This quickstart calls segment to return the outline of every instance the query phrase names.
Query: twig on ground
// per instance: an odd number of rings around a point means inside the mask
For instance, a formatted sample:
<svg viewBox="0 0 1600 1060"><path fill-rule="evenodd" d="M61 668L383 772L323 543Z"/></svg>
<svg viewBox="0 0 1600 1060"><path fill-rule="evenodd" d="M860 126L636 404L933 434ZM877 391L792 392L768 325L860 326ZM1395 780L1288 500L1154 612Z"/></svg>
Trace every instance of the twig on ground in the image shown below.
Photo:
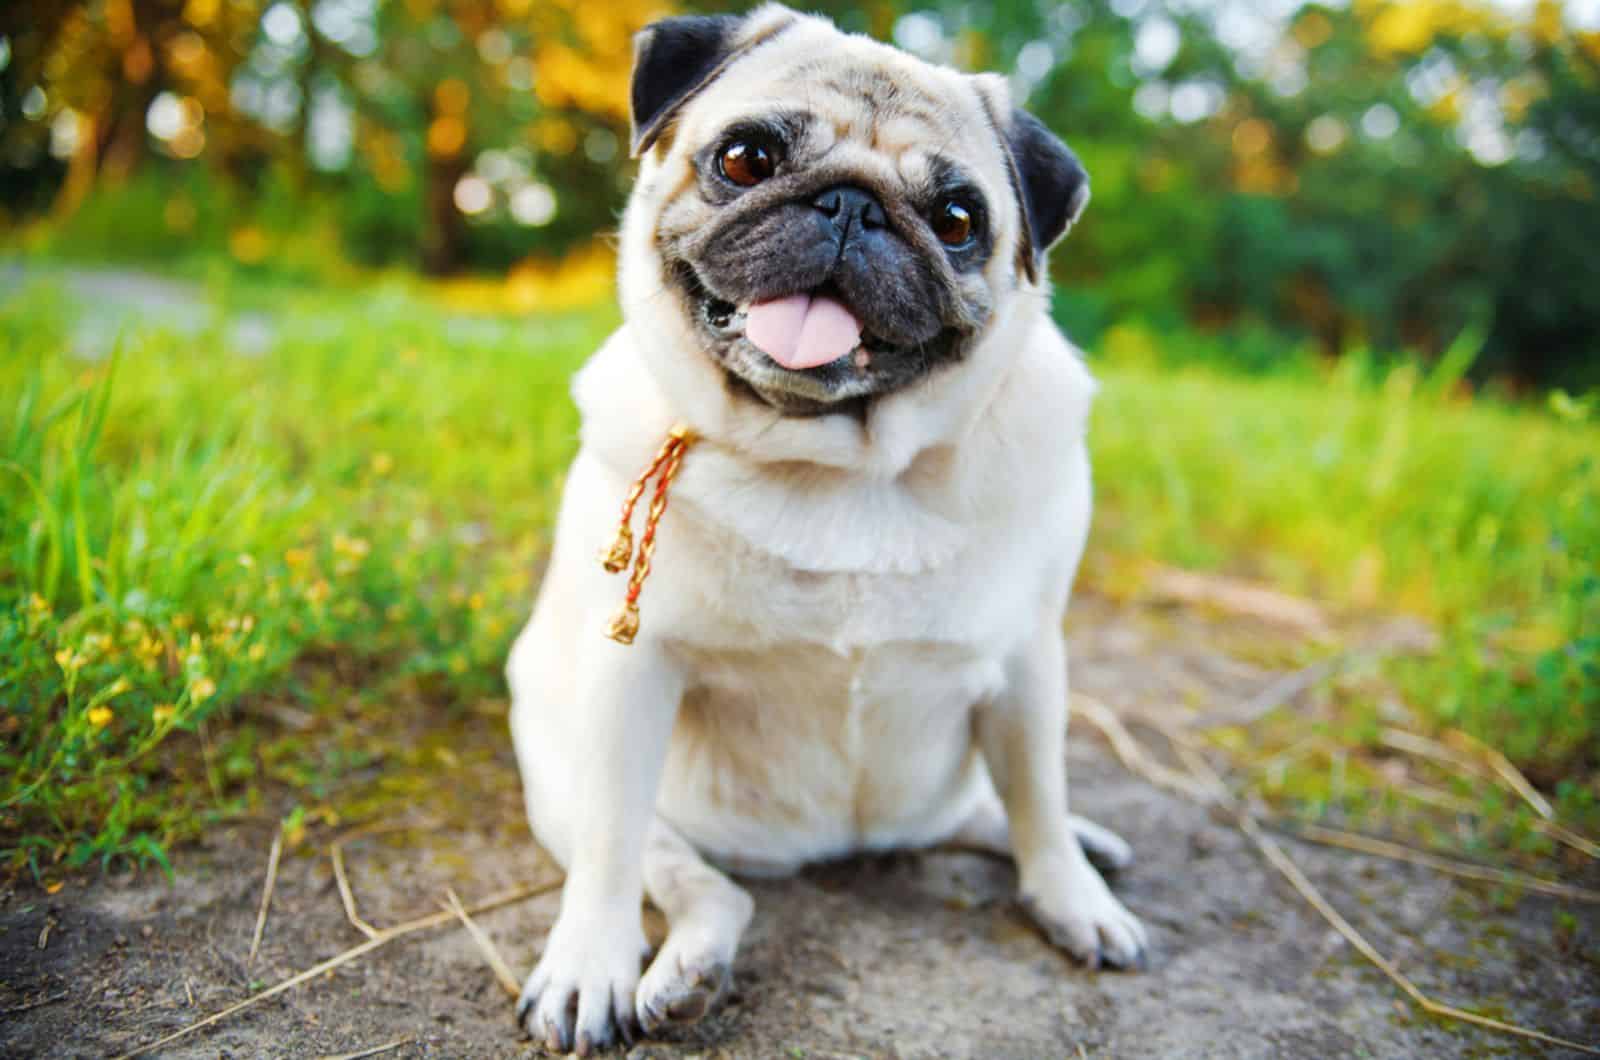
<svg viewBox="0 0 1600 1060"><path fill-rule="evenodd" d="M1479 865L1447 858L1390 841L1311 823L1274 821L1295 837L1318 843L1423 866L1446 875L1515 887L1577 902L1600 903L1600 891L1492 866Z"/></svg>
<svg viewBox="0 0 1600 1060"><path fill-rule="evenodd" d="M393 1041L354 1052L339 1054L330 1054L319 1059L321 1060L358 1060L394 1050L415 1041L415 1036L408 1036Z"/></svg>
<svg viewBox="0 0 1600 1060"><path fill-rule="evenodd" d="M8 1016L18 1014L66 999L69 995L65 990L56 994L43 997L0 1010L0 1015Z"/></svg>
<svg viewBox="0 0 1600 1060"><path fill-rule="evenodd" d="M256 957L262 940L275 885L282 850L284 834L281 824L271 844L264 885L249 951L246 962L247 967Z"/></svg>
<svg viewBox="0 0 1600 1060"><path fill-rule="evenodd" d="M1567 845L1591 858L1600 859L1600 845L1589 839L1554 821L1537 820L1533 822L1535 830L1547 835Z"/></svg>
<svg viewBox="0 0 1600 1060"><path fill-rule="evenodd" d="M1432 1014L1599 1056L1600 1049L1539 1031L1487 1017L1432 999L1404 975L1333 907L1278 843L1264 832L1253 813L1236 798L1200 754L1191 736L1150 719L1184 762L1189 774L1185 775L1157 764L1107 707L1075 695L1073 706L1104 733L1118 756L1130 770L1155 785L1227 810L1243 834L1329 924L1419 1006Z"/></svg>
<svg viewBox="0 0 1600 1060"><path fill-rule="evenodd" d="M342 846L360 839L406 831L426 831L436 829L443 825L443 819L437 815L427 814L422 816L400 821L383 821L359 825L351 828L335 837L333 843Z"/></svg>
<svg viewBox="0 0 1600 1060"><path fill-rule="evenodd" d="M1532 823L1534 829L1592 858L1600 859L1600 845L1556 821L1552 805L1501 752L1460 730L1450 730L1446 735L1452 746L1393 726L1381 730L1380 742L1386 746L1414 756L1457 767L1478 777L1495 782L1515 795L1529 806L1539 818Z"/></svg>
<svg viewBox="0 0 1600 1060"><path fill-rule="evenodd" d="M478 947L498 982L510 997L519 998L521 993L517 978L488 935L471 918L461 904L453 889L447 887L445 905L460 921Z"/></svg>
<svg viewBox="0 0 1600 1060"><path fill-rule="evenodd" d="M115 1059L129 1060L162 1047L325 973L342 966L396 939L448 923L456 918L453 912L443 911L414 919L384 930L373 937L220 1011L157 1040L138 1047ZM478 914L554 891L562 885L558 880L514 888L494 894L467 908L468 913Z"/></svg>
<svg viewBox="0 0 1600 1060"><path fill-rule="evenodd" d="M1154 760L1126 728L1115 712L1103 703L1086 695L1074 692L1071 697L1071 709L1097 728L1111 745L1114 752L1129 771L1146 778L1159 786L1169 788L1194 799L1203 801L1204 793L1193 779Z"/></svg>
<svg viewBox="0 0 1600 1060"><path fill-rule="evenodd" d="M330 848L330 856L337 886L345 913L350 923L359 931L370 939L375 939L382 933L360 917L357 911L356 902L345 871L342 849L342 843L334 843Z"/></svg>
<svg viewBox="0 0 1600 1060"><path fill-rule="evenodd" d="M1183 744L1174 744L1175 749L1195 778L1205 786L1212 801L1229 811L1240 829L1266 859L1331 926L1419 1006L1429 1013L1501 1032L1600 1056L1600 1048L1485 1016L1435 1000L1421 990L1339 913L1277 842L1263 830L1253 814L1234 798L1221 779L1197 751Z"/></svg>
<svg viewBox="0 0 1600 1060"><path fill-rule="evenodd" d="M1227 719L1229 725L1250 725L1290 702L1319 683L1334 671L1346 659L1342 654L1281 675L1252 697L1237 714L1230 714Z"/></svg>
<svg viewBox="0 0 1600 1060"><path fill-rule="evenodd" d="M1502 752L1461 730L1451 730L1446 733L1446 738L1449 743L1477 755L1484 760L1497 779L1522 799L1545 821L1554 821L1554 810L1548 800L1532 786L1530 782Z"/></svg>

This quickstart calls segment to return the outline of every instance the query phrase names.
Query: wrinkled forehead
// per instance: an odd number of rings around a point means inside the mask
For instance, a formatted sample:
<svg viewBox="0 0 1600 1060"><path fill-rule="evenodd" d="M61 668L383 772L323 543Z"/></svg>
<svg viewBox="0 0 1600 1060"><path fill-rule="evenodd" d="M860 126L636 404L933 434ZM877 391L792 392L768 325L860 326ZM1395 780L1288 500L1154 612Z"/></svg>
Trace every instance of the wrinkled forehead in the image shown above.
<svg viewBox="0 0 1600 1060"><path fill-rule="evenodd" d="M917 186L955 167L994 199L1006 185L1005 161L994 121L972 79L953 70L933 66L869 39L834 32L815 38L792 30L761 46L731 65L687 110L677 138L690 154L738 126L776 113L800 117L807 153L825 154L830 162L881 172L876 175Z"/></svg>

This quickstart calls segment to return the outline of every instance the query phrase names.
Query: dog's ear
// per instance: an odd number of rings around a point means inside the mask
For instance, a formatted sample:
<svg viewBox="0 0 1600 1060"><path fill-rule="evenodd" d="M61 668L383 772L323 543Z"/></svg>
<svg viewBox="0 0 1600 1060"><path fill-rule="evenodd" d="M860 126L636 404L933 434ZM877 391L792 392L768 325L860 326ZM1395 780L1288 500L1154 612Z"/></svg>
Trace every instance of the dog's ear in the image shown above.
<svg viewBox="0 0 1600 1060"><path fill-rule="evenodd" d="M1065 143L1028 112L1016 107L1004 134L1024 223L1024 268L1034 280L1048 250L1080 216L1090 197L1088 174L1077 157Z"/></svg>
<svg viewBox="0 0 1600 1060"><path fill-rule="evenodd" d="M730 15L671 17L649 24L635 36L631 94L631 150L635 157L648 150L676 111L713 77L721 63L732 53L742 17Z"/></svg>

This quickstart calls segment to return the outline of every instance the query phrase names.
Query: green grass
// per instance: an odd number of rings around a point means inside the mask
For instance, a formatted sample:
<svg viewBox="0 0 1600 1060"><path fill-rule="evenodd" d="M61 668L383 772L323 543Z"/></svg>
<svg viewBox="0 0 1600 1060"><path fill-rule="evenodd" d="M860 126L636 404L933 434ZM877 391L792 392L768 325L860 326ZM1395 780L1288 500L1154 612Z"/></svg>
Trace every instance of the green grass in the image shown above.
<svg viewBox="0 0 1600 1060"><path fill-rule="evenodd" d="M262 782L282 783L307 802L325 799L332 778L373 764L361 740L302 746L263 737L262 711L276 703L336 716L357 696L370 707L400 680L451 717L499 695L503 652L528 606L576 429L567 378L615 320L615 310L541 317L450 316L405 282L388 281L357 295L213 282L207 301L173 327L132 324L112 350L74 335L86 309L44 284L0 302L0 855L14 868L147 858L259 803ZM1094 552L1251 574L1355 612L1415 612L1442 631L1438 654L1392 665L1389 676L1426 718L1489 738L1545 781L1592 799L1600 721L1600 592L1592 558L1600 554L1600 430L1574 401L1553 411L1450 396L1452 375L1380 368L1362 358L1255 379L1153 367L1123 356L1099 367L1105 386L1093 427L1099 498ZM241 339L240 315L266 315L268 338Z"/></svg>
<svg viewBox="0 0 1600 1060"><path fill-rule="evenodd" d="M515 623L525 611L577 425L566 391L569 374L608 329L610 312L531 320L450 317L423 304L409 287L390 286L359 297L278 295L268 300L277 333L268 350L245 356L231 350L228 305L200 310L198 333L133 326L106 360L90 364L68 353L82 309L42 286L0 303L0 799L0 836L12 865L152 855L239 807L239 795L259 773L258 747L230 744L237 705L278 694L316 710L338 694L311 694L318 660L424 681L442 703L464 705L499 691L499 669Z"/></svg>
<svg viewBox="0 0 1600 1060"><path fill-rule="evenodd" d="M1413 708L1441 725L1458 726L1489 742L1544 779L1576 778L1600 765L1600 429L1579 404L1556 396L1559 414L1488 398L1449 397L1453 382L1407 363L1381 370L1359 355L1329 368L1308 368L1281 378L1240 379L1196 369L1105 368L1093 433L1099 509L1096 543L1113 552L1254 576L1349 611L1415 615L1434 625L1443 640L1438 654L1398 664L1395 675Z"/></svg>

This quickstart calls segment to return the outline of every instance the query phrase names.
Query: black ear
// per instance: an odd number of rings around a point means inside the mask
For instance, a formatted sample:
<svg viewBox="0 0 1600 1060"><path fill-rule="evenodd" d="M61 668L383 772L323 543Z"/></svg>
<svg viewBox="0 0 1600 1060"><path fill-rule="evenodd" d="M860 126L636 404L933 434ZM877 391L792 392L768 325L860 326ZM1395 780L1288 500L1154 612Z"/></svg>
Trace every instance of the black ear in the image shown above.
<svg viewBox="0 0 1600 1060"><path fill-rule="evenodd" d="M742 17L730 15L684 16L663 19L646 26L635 36L631 96L632 126L632 152L636 156L648 149L676 110L710 79L721 62L730 54Z"/></svg>
<svg viewBox="0 0 1600 1060"><path fill-rule="evenodd" d="M1035 117L1020 108L1014 110L1006 138L1014 169L1025 225L1024 253L1030 278L1035 277L1047 251L1080 216L1089 199L1089 179L1086 171L1074 153Z"/></svg>

